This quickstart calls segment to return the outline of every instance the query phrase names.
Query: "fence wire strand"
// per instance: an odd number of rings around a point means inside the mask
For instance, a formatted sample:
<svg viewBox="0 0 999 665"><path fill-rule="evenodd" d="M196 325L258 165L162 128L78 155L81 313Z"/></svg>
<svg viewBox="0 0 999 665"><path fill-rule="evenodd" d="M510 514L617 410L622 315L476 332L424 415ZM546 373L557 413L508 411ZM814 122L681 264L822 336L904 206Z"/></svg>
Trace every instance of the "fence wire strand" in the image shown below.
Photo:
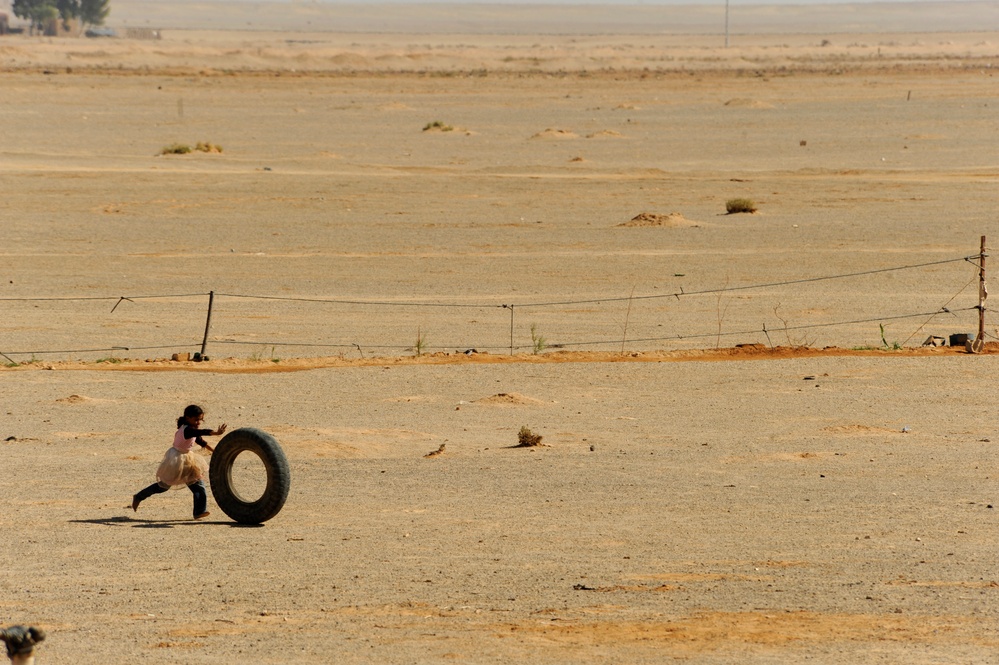
<svg viewBox="0 0 999 665"><path fill-rule="evenodd" d="M772 288L824 281L851 278L914 269L959 262L970 262L982 258L981 253L963 257L856 272L731 287L722 287L692 291L678 291L669 293L622 296L573 300L532 302L515 304L520 308L619 302L638 300L674 298L748 290ZM455 303L369 300L325 298L316 298L213 292L215 296L236 298L353 305L420 307L480 308L508 308L509 304L485 303ZM104 296L54 297L0 297L0 301L42 302L47 301L135 300L208 296L210 293L189 293L185 294L167 294Z"/></svg>
<svg viewBox="0 0 999 665"><path fill-rule="evenodd" d="M553 301L518 304L517 307L534 307L572 305L652 299L690 297L690 296L720 294L729 292L789 286L822 281L850 278L919 268L978 259L980 255L973 255L959 258L851 273L783 281L731 287L722 287L693 291L681 291L665 294L651 294L636 296L566 301Z"/></svg>
<svg viewBox="0 0 999 665"><path fill-rule="evenodd" d="M631 343L637 344L764 334L770 342L769 333L795 331L925 317L926 319L903 343L908 342L937 316L981 309L977 306L954 310L948 306L979 277L980 263L986 255L981 253L955 258L847 273L731 287L727 286L693 291L679 291L668 293L514 303L455 303L412 301L371 300L215 292L199 293L104 296L32 297L0 297L2 302L36 302L115 301L111 314L125 301L215 296L226 298L358 306L426 308L481 309L503 308L511 311L510 343L504 346L464 344L434 345L434 349L529 349L533 345L515 344L513 338L513 309L537 308L603 303L629 302L658 299L675 299L712 294L720 296L725 293L792 286L831 280L854 278L967 261L976 268L975 275L940 307L934 311L790 326L785 325L769 330L765 324L759 329L671 335L626 339L589 340L548 344L546 348L561 348ZM349 343L250 341L208 337L207 331L205 340L169 345L138 346L132 345L115 345L93 348L23 351L0 351L0 356L10 361L9 355L73 354L187 348L195 348L207 342L217 345L228 345L357 349L363 356L363 350L408 349L413 347L399 344L380 345Z"/></svg>
<svg viewBox="0 0 999 665"><path fill-rule="evenodd" d="M979 279L977 265L975 273L969 281L949 299L941 306L939 310L928 317L926 321L922 324L902 342L903 347L907 343L937 316L944 313L953 313L948 308L951 303L973 283ZM977 310L978 306L967 308Z"/></svg>
<svg viewBox="0 0 999 665"><path fill-rule="evenodd" d="M0 297L0 301L11 302L36 302L59 301L71 301L128 300L178 298L199 297L204 297L210 295L206 292L201 293L171 294L132 295L126 296L79 296L57 297Z"/></svg>
<svg viewBox="0 0 999 665"><path fill-rule="evenodd" d="M426 302L388 301L376 301L323 298L290 297L247 294L237 294L217 292L215 296L244 299L276 300L281 301L363 306L391 306L395 307L446 308L471 308L480 309L505 307L501 304L482 304Z"/></svg>

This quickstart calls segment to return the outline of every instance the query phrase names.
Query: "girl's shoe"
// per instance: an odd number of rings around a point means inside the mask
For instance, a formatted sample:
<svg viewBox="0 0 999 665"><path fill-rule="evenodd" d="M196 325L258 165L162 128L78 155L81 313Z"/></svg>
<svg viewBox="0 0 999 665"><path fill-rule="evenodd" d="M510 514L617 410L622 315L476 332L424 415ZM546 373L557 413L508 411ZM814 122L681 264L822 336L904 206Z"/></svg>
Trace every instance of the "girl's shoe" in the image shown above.
<svg viewBox="0 0 999 665"><path fill-rule="evenodd" d="M195 520L199 520L209 516L210 512L207 512L207 511L195 516L194 517Z"/></svg>

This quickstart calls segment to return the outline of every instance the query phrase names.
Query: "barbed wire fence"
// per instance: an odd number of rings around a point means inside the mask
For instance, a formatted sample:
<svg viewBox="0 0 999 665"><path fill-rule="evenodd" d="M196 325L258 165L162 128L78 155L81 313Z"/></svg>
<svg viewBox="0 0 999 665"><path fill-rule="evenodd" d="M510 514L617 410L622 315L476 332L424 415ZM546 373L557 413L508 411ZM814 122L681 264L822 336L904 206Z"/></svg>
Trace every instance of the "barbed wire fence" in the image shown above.
<svg viewBox="0 0 999 665"><path fill-rule="evenodd" d="M836 274L751 284L600 297L518 301L496 294L473 301L379 300L221 292L129 295L0 298L9 311L0 330L0 357L12 365L42 356L80 359L136 352L186 352L201 360L223 348L252 348L251 357L342 355L419 354L434 352L540 353L557 349L635 351L714 342L718 348L725 339L751 339L771 347L780 346L781 336L792 346L810 346L806 335L833 328L878 324L881 346L898 348L920 339L929 325L947 316L955 326L971 327L977 312L978 334L970 337L977 352L989 336L985 331L985 237L979 253L933 261ZM791 325L779 302L759 326L725 327L730 302L722 306L723 298L742 293L769 293L794 298L793 289L831 280L868 280L893 273L933 269L958 262L972 265L968 282L956 285L949 296L913 311L888 312L867 316L853 316ZM707 298L714 298L714 309L702 304L665 334L660 330L670 318L670 307ZM885 324L912 321L905 339L890 345L885 336ZM429 320L456 336L445 343L433 343L422 324ZM953 304L978 280L978 302L961 307ZM46 345L18 345L18 331L25 337L50 339ZM92 325L53 326L52 321L81 317ZM714 319L713 329L682 328L709 317ZM207 297L202 324L191 315ZM168 338L162 327L178 328L177 337ZM180 325L175 325L178 310L185 313Z"/></svg>

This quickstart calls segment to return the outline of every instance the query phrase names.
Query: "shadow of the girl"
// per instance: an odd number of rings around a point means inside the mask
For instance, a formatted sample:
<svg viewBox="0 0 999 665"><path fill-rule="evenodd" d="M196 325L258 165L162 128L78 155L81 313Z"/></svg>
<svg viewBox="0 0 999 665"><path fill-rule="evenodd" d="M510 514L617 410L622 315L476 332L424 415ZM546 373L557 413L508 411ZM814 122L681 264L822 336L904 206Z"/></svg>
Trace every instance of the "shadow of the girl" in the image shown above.
<svg viewBox="0 0 999 665"><path fill-rule="evenodd" d="M242 524L232 521L215 521L187 519L177 520L156 520L135 518L126 516L115 516L117 517L72 520L68 523L85 524L93 524L105 526L129 526L133 528L173 528L179 526L226 526L234 528L251 528L262 527L262 524Z"/></svg>

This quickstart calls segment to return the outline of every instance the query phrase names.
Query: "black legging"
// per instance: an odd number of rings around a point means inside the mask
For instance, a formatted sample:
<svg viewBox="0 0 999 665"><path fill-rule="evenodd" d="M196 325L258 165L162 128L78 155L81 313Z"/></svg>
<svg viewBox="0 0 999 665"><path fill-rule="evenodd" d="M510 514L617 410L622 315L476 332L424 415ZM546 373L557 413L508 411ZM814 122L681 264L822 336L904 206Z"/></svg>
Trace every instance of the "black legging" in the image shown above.
<svg viewBox="0 0 999 665"><path fill-rule="evenodd" d="M199 480L186 486L192 491L194 498L193 516L196 517L206 512L207 506L207 494L203 480ZM153 483L136 494L135 497L140 502L148 498L153 495L162 493L168 491L169 487L165 487L159 483Z"/></svg>

